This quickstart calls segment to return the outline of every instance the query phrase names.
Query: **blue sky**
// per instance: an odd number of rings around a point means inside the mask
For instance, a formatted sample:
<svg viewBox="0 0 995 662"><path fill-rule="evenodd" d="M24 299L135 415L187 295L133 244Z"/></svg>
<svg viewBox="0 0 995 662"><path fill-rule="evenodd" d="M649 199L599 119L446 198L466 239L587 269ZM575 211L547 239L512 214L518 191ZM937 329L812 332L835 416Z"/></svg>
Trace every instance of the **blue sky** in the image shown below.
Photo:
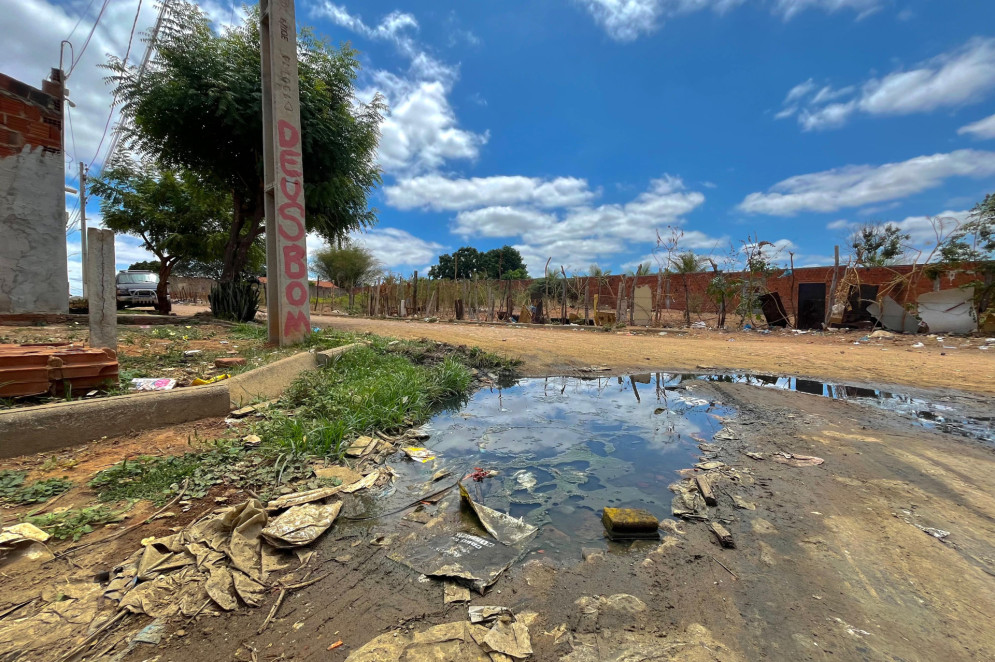
<svg viewBox="0 0 995 662"><path fill-rule="evenodd" d="M751 236L778 243L781 260L794 251L796 265L826 263L856 223L894 220L913 235L915 245L926 246L934 232L926 216L959 219L995 185L995 2L977 0L513 0L497 3L297 0L297 18L335 42L349 40L361 53L360 95L385 94L393 112L384 125L380 156L386 183L372 201L380 216L379 227L360 237L392 271L425 270L437 254L468 244L483 249L509 244L520 247L532 272L541 272L545 259L579 272L594 262L618 272L645 260L657 265L656 233L674 225L685 233L680 246L721 258ZM35 84L46 74L57 45L85 10L84 1L24 0L24 14L0 29L1 37L22 42L6 72ZM77 73L77 152L93 153L106 119L108 96L95 69L102 52L124 52L136 2L113 0L98 32ZM200 3L222 27L233 17L231 4L206 0ZM133 257L138 241L122 237L118 253ZM155 16L146 7L139 25L150 25ZM27 26L47 15L47 25Z"/></svg>

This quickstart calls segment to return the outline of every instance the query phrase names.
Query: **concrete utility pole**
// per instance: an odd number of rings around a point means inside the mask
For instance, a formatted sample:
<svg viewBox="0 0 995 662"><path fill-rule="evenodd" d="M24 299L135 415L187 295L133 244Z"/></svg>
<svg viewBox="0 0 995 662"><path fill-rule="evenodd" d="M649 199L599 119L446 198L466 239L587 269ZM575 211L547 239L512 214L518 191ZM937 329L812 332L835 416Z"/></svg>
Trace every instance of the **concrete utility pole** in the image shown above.
<svg viewBox="0 0 995 662"><path fill-rule="evenodd" d="M294 0L261 0L260 7L263 142L264 156L264 182L267 250L267 302L269 341L283 346L303 340L311 331L308 302L309 297L302 159L298 65Z"/></svg>
<svg viewBox="0 0 995 662"><path fill-rule="evenodd" d="M79 162L79 193L80 215L80 238L81 242L82 296L87 298L87 285L88 277L87 266L88 262L87 245L86 204L86 174L83 162Z"/></svg>

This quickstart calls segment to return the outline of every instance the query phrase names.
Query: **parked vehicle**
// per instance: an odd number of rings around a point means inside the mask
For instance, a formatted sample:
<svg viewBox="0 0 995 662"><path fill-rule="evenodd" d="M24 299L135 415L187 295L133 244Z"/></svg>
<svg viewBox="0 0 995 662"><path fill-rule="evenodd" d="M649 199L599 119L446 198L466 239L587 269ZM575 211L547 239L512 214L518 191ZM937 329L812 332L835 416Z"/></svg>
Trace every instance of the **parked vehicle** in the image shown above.
<svg viewBox="0 0 995 662"><path fill-rule="evenodd" d="M119 272L116 277L117 303L118 309L142 306L155 306L157 302L156 290L159 282L159 278L156 272L148 271L129 270Z"/></svg>

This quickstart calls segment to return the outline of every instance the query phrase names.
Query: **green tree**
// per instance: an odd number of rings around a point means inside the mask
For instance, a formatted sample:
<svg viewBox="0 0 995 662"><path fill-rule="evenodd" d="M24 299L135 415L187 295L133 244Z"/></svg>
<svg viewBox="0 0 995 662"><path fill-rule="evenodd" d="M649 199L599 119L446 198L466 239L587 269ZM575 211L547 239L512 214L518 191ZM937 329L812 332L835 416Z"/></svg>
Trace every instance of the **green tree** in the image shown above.
<svg viewBox="0 0 995 662"><path fill-rule="evenodd" d="M940 252L941 259L944 265L955 268L964 268L973 270L977 277L971 284L975 289L975 300L979 313L988 310L995 292L995 194L987 194L983 201L975 205L966 221L953 231L941 247Z"/></svg>
<svg viewBox="0 0 995 662"><path fill-rule="evenodd" d="M128 270L159 272L161 264L159 260L150 260L148 261L141 261L131 264L128 268ZM175 267L174 272L175 274Z"/></svg>
<svg viewBox="0 0 995 662"><path fill-rule="evenodd" d="M690 314L690 296L688 279L688 275L702 271L704 260L693 252L689 250L670 256L670 264L671 270L675 273L680 274L682 281L685 300L685 309L684 311L685 323L689 327L691 323Z"/></svg>
<svg viewBox="0 0 995 662"><path fill-rule="evenodd" d="M232 216L223 257L221 281L235 281L246 269L252 247L264 230L264 200L259 15L257 9L250 10L243 24L220 34L213 32L205 14L189 1L171 3L160 30L153 57L142 75L112 56L108 66L122 106L126 142L172 167L181 167L213 179L230 192ZM302 28L298 37L302 158L307 229L332 241L345 236L349 231L373 225L377 216L368 204L368 196L381 182L381 172L375 156L385 104L379 94L366 104L356 99L354 83L359 67L356 52L346 45L334 49L307 28Z"/></svg>
<svg viewBox="0 0 995 662"><path fill-rule="evenodd" d="M438 264L431 267L427 276L433 279L471 279L475 277L494 279L514 280L528 278L528 271L520 252L512 246L506 245L500 248L482 252L473 247L467 246L460 248L452 254L443 254L438 257Z"/></svg>
<svg viewBox="0 0 995 662"><path fill-rule="evenodd" d="M855 261L859 264L866 266L884 266L898 263L905 254L903 242L911 240L911 234L903 233L897 225L889 223L868 223L857 229L848 239Z"/></svg>
<svg viewBox="0 0 995 662"><path fill-rule="evenodd" d="M101 209L104 225L109 229L141 238L145 249L154 254L158 260L157 311L167 315L171 309L167 287L169 277L176 264L184 260L204 258L206 245L205 236L222 232L231 222L231 211L227 195L188 170L162 169L150 161L138 162L124 156L114 162L89 182L90 191L101 199Z"/></svg>
<svg viewBox="0 0 995 662"><path fill-rule="evenodd" d="M176 276L208 278L216 281L220 280L224 269L224 262L225 250L229 237L228 233L215 233L204 238L205 244L205 250L203 256L178 263L173 272ZM242 271L242 276L247 276L251 279L266 275L265 263L266 258L264 237L259 237L249 248L247 255L247 262Z"/></svg>
<svg viewBox="0 0 995 662"><path fill-rule="evenodd" d="M369 283L380 272L380 266L377 260L366 247L344 242L343 247L330 246L315 252L311 262L311 269L322 278L331 281L348 292L349 309L352 310L355 301L354 288L358 285Z"/></svg>

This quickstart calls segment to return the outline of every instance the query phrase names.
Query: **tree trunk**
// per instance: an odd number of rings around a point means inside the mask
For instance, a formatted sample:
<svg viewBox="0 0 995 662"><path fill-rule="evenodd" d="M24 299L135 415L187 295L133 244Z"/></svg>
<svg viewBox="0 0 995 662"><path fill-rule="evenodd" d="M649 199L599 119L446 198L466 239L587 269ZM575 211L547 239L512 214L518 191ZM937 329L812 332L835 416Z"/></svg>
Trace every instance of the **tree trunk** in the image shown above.
<svg viewBox="0 0 995 662"><path fill-rule="evenodd" d="M225 246L223 264L220 280L224 282L230 282L238 279L245 273L248 263L248 253L253 243L263 232L264 209L261 192L254 204L249 204L237 193L233 193L233 217L229 232L228 240Z"/></svg>
<svg viewBox="0 0 995 662"><path fill-rule="evenodd" d="M168 280L175 263L172 258L163 259L160 257L159 281L156 290L157 301L156 310L161 315L169 315L171 312L171 303L168 291Z"/></svg>
<svg viewBox="0 0 995 662"><path fill-rule="evenodd" d="M691 322L690 316L690 312L689 289L686 274L682 274L683 287L685 299L684 314L685 322L686 326L690 326Z"/></svg>

